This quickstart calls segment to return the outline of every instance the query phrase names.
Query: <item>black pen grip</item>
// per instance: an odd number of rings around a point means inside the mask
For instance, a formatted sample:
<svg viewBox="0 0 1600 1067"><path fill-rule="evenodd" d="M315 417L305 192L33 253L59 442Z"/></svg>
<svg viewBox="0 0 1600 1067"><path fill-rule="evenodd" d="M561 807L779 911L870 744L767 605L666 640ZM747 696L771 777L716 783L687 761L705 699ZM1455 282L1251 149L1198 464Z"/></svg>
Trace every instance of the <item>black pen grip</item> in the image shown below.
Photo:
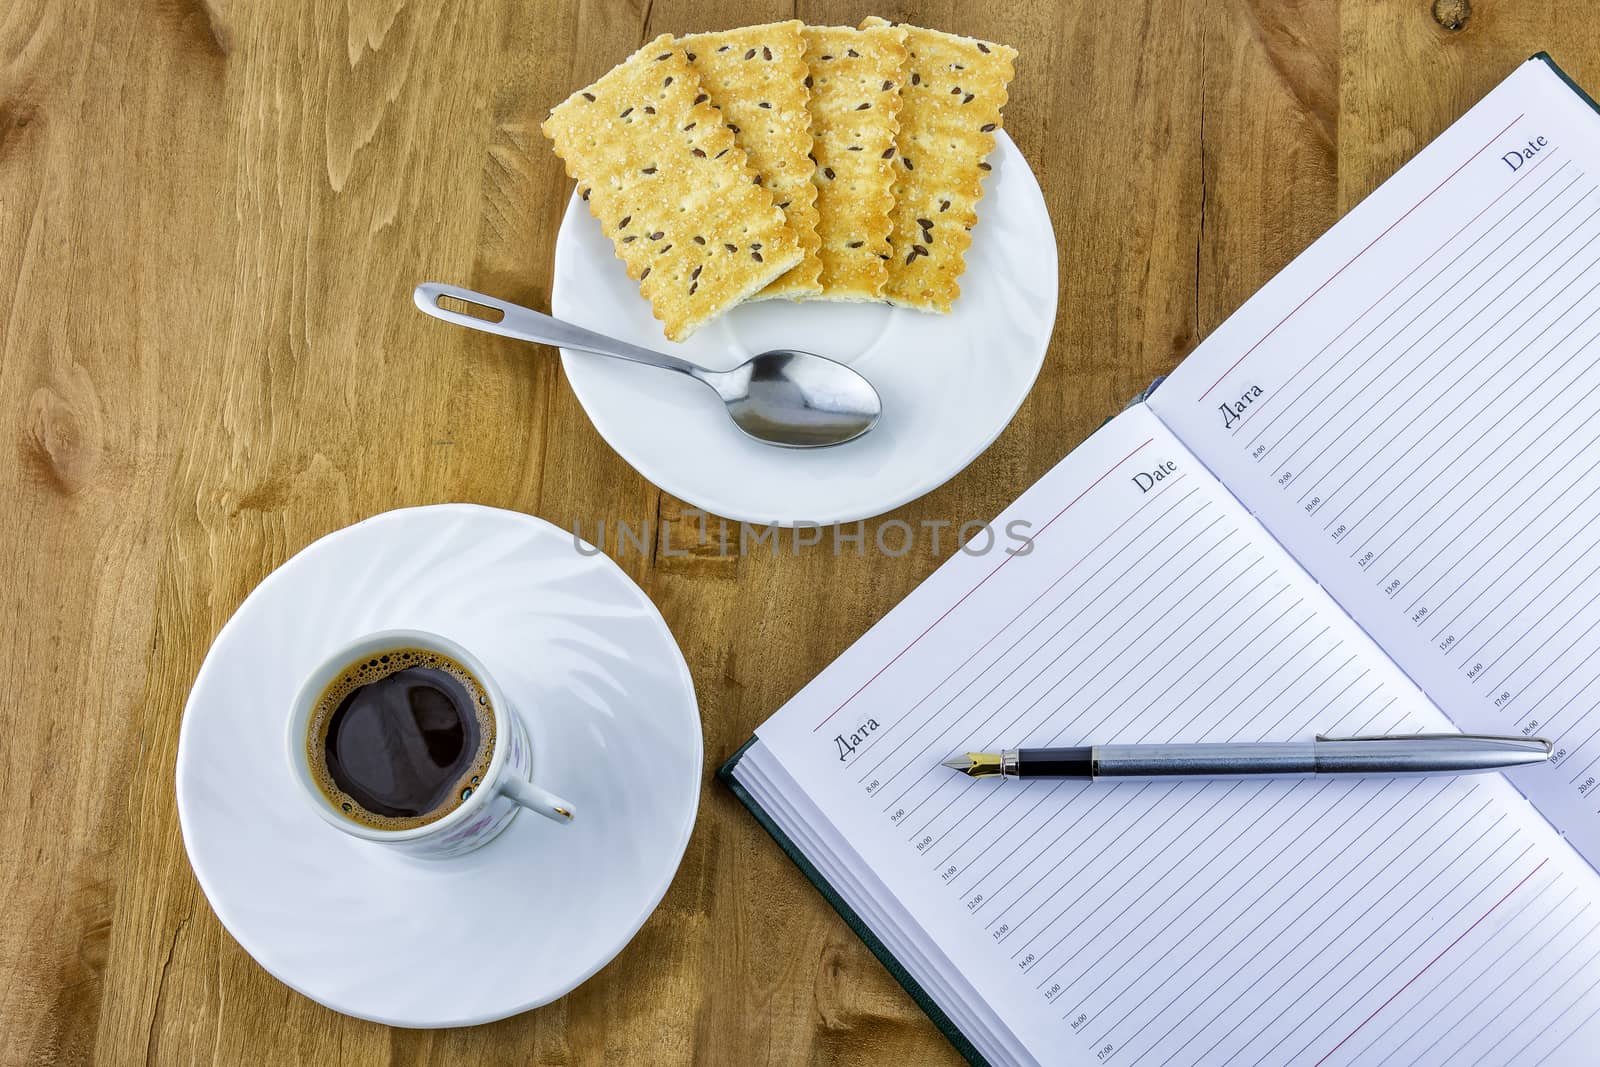
<svg viewBox="0 0 1600 1067"><path fill-rule="evenodd" d="M1022 749L1018 751L1017 763L1018 778L1043 777L1088 780L1093 777L1092 747L1070 747L1064 748Z"/></svg>

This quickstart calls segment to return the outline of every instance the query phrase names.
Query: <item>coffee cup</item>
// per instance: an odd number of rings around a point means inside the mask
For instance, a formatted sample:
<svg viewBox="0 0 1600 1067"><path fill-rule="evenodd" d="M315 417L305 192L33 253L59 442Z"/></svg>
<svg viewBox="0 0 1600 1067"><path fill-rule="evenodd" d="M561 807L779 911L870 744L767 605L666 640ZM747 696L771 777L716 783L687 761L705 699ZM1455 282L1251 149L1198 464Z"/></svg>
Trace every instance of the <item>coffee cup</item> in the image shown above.
<svg viewBox="0 0 1600 1067"><path fill-rule="evenodd" d="M302 796L323 821L346 834L425 859L458 856L489 843L523 807L561 824L572 822L574 806L533 783L533 753L523 722L483 664L457 642L421 630L397 629L372 633L340 646L309 674L293 703L286 731L286 756Z"/></svg>

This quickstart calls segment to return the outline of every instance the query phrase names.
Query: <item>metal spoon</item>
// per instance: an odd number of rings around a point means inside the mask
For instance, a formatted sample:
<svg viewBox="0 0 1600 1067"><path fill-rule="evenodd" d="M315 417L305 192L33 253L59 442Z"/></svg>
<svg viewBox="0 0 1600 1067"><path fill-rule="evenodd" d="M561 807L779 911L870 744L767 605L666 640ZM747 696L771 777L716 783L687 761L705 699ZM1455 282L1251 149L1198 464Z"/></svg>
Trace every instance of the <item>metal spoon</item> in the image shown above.
<svg viewBox="0 0 1600 1067"><path fill-rule="evenodd" d="M687 374L716 391L734 422L747 436L764 443L791 448L815 448L845 443L871 430L881 415L882 403L873 385L851 367L815 354L782 349L765 352L728 371L712 371L677 357L645 349L471 290L430 282L416 286L413 299L420 310L444 321L503 336L604 355ZM501 313L497 322L441 307L439 297L448 297Z"/></svg>

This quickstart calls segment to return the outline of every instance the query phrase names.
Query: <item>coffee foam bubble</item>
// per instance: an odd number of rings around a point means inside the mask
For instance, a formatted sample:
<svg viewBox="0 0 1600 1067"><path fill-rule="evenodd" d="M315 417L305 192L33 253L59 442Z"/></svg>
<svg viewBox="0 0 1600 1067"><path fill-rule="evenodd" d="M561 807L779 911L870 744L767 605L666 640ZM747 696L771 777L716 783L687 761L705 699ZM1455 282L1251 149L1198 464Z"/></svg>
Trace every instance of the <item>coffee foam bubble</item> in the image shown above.
<svg viewBox="0 0 1600 1067"><path fill-rule="evenodd" d="M379 652L346 666L324 689L313 706L306 738L306 760L318 789L334 808L356 823L373 829L398 831L431 824L451 813L475 792L491 762L496 742L493 711L485 688L467 668L444 653L413 647L401 647ZM449 798L435 809L420 816L397 817L371 812L341 789L328 769L326 753L327 734L334 716L344 699L356 690L408 668L428 668L447 673L464 687L476 712L480 740L477 754L452 788Z"/></svg>

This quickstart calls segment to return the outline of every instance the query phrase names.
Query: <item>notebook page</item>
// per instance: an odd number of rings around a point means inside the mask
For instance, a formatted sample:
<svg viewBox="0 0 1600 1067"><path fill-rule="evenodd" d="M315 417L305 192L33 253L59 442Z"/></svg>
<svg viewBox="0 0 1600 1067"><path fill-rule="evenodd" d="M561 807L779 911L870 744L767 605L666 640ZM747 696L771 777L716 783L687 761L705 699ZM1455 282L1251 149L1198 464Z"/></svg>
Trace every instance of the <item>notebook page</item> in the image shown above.
<svg viewBox="0 0 1600 1067"><path fill-rule="evenodd" d="M1029 1062L1030 1057L996 1020L994 1014L943 952L918 930L906 912L882 887L874 874L817 813L815 808L759 742L747 749L734 774L807 857L834 891L844 898L861 921L866 922L900 965L906 968L987 1061L998 1064Z"/></svg>
<svg viewBox="0 0 1600 1067"><path fill-rule="evenodd" d="M757 731L759 740L819 814L1039 1063L1346 1063L1383 1054L1424 1062L1447 1038L1467 1055L1525 1054L1546 1031L1466 1033L1476 996L1490 990L1496 1007L1546 1024L1556 1063L1600 1014L1600 913L1587 913L1597 878L1502 778L1129 783L971 781L938 765L949 754L977 748L1175 740L1277 740L1334 732L1413 732L1447 727L1437 710L1145 408L1116 417L1011 506L995 525L1028 522L1034 550L1014 557L957 555ZM1557 953L1514 955L1526 932L1566 931ZM1595 986L1571 985L1592 964Z"/></svg>
<svg viewBox="0 0 1600 1067"><path fill-rule="evenodd" d="M1519 774L1515 782L1592 863L1600 862L1600 141L1600 118L1542 62L1529 62L1232 317L1157 391L1151 405L1464 731L1547 736L1558 752L1551 765Z"/></svg>

